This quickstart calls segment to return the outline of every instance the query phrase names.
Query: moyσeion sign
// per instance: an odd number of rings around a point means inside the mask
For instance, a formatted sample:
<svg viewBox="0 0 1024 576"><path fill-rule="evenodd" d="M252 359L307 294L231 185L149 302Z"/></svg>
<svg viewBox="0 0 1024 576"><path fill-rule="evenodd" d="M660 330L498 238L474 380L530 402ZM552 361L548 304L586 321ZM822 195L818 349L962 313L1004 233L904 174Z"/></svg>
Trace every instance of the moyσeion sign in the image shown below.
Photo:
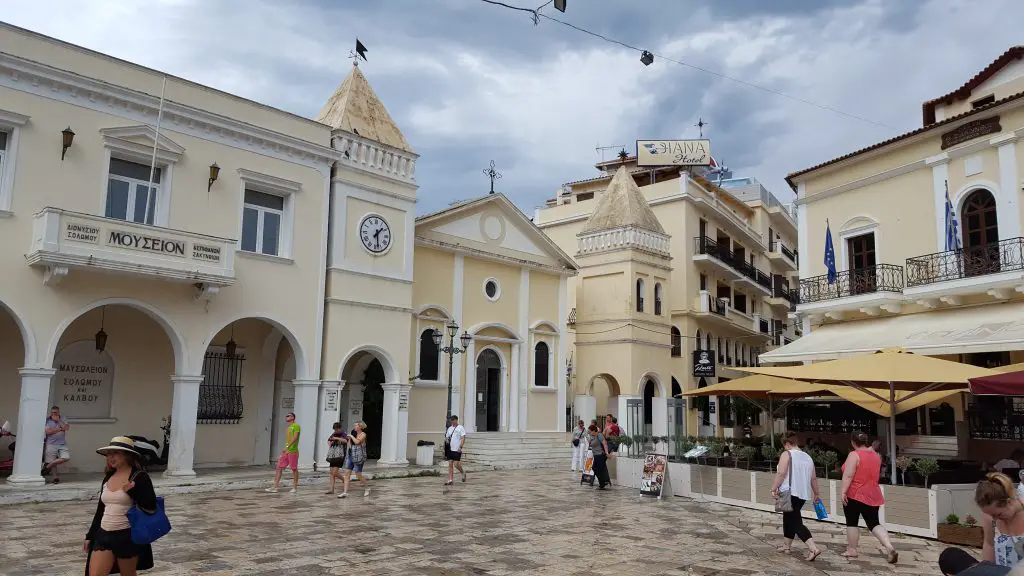
<svg viewBox="0 0 1024 576"><path fill-rule="evenodd" d="M64 417L74 419L102 419L111 417L111 405L114 376L114 363L110 353L97 351L92 340L73 342L58 352L55 362L57 370L53 382L53 405L59 406Z"/></svg>

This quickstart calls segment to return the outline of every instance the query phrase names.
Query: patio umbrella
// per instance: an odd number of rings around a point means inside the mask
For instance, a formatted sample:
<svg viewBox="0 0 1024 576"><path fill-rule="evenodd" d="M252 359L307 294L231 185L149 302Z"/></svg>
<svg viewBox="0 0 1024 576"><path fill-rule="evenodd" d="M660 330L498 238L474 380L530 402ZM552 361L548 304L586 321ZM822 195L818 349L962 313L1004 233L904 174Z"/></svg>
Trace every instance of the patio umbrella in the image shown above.
<svg viewBox="0 0 1024 576"><path fill-rule="evenodd" d="M969 388L971 393L978 395L993 395L1024 396L1024 371L1012 371L1014 372L998 373L994 375L974 378L969 379ZM997 372L1001 370L996 369Z"/></svg>
<svg viewBox="0 0 1024 576"><path fill-rule="evenodd" d="M909 405L911 400L923 401L933 401L934 396L917 397L930 392L947 392L951 394L962 391L971 378L996 375L993 370L911 353L900 349L885 349L875 353L854 356L812 364L782 367L737 368L744 372L777 376L799 380L840 385L849 387L880 403L888 405L890 422L889 429L889 443L892 462L892 483L896 483L895 448L895 416L900 404ZM898 395L897 391L906 391Z"/></svg>

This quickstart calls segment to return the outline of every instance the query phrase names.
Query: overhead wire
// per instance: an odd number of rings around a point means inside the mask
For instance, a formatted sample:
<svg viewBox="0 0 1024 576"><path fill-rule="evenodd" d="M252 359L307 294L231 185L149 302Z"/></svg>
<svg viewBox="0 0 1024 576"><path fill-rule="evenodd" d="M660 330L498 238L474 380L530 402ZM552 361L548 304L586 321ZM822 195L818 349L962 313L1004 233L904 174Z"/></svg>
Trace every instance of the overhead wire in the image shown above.
<svg viewBox="0 0 1024 576"><path fill-rule="evenodd" d="M849 118L893 131L898 129L889 125L838 109L832 106L822 104L765 86L654 52L605 35L540 12L549 2L535 9L526 8L507 4L496 0L482 0L483 2L530 14L535 26L539 23L540 18L554 22L599 39L641 53L647 52L660 59L752 88Z"/></svg>

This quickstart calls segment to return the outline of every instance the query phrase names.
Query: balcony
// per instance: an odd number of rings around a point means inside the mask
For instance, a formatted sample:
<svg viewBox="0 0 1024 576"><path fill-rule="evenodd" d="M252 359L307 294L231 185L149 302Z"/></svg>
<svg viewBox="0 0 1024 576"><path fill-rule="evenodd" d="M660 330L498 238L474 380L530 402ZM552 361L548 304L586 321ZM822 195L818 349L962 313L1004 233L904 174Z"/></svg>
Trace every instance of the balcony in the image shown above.
<svg viewBox="0 0 1024 576"><path fill-rule="evenodd" d="M1008 299L1018 287L1024 287L1024 238L1010 238L989 245L935 253L906 259L906 296L927 307L934 307L937 301L949 304L959 304L960 296L984 294L1000 299Z"/></svg>
<svg viewBox="0 0 1024 576"><path fill-rule="evenodd" d="M744 282L760 289L766 294L771 294L771 277L748 262L737 256L727 247L708 237L695 237L693 261L724 273L728 280Z"/></svg>
<svg viewBox="0 0 1024 576"><path fill-rule="evenodd" d="M776 239L769 241L769 249L766 254L770 261L779 265L788 271L794 271L798 270L798 260L796 251L792 250Z"/></svg>
<svg viewBox="0 0 1024 576"><path fill-rule="evenodd" d="M841 319L844 312L858 311L871 316L877 316L882 311L896 313L900 311L903 298L904 274L903 267L889 264L878 264L865 268L838 272L833 282L829 283L827 274L800 280L798 312L811 314L822 313L835 319Z"/></svg>
<svg viewBox="0 0 1024 576"><path fill-rule="evenodd" d="M771 294L765 300L769 305L777 308L791 312L796 311L796 306L799 301L799 289L790 288L787 283L783 282L781 276L775 276L773 279L773 286Z"/></svg>
<svg viewBox="0 0 1024 576"><path fill-rule="evenodd" d="M232 285L235 281L233 261L237 241L183 231L145 225L47 207L34 216L32 247L26 258L30 266L46 267L45 284L52 285L75 269L152 277L171 282L196 284L202 295L211 296L222 286Z"/></svg>
<svg viewBox="0 0 1024 576"><path fill-rule="evenodd" d="M716 297L705 291L700 291L697 301L696 311L698 316L707 318L710 324L714 325L719 329L725 329L742 332L751 335L769 336L768 331L761 330L763 321L757 313L752 314L738 310L731 305L729 299Z"/></svg>

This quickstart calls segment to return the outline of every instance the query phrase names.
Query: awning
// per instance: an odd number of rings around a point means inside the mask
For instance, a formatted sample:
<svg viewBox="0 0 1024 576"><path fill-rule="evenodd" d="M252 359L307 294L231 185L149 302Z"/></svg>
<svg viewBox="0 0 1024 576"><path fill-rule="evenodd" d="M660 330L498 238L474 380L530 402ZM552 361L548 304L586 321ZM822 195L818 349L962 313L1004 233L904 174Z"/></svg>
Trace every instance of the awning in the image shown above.
<svg viewBox="0 0 1024 576"><path fill-rule="evenodd" d="M1016 371L1014 372L1002 373L995 375L970 379L969 384L970 391L974 394L985 395L1024 396L1024 371Z"/></svg>
<svg viewBox="0 0 1024 576"><path fill-rule="evenodd" d="M896 407L895 414L899 414L969 391L966 389L924 392L911 396L914 392L901 390L895 392ZM841 386L834 386L830 391L841 398L864 408L883 417L889 417L893 415L893 411L889 402L874 397L864 392L853 388ZM888 395L882 392L881 396L885 397Z"/></svg>
<svg viewBox="0 0 1024 576"><path fill-rule="evenodd" d="M761 355L761 363L799 362L828 360L850 355L868 353L887 348L899 348L921 354L934 355L1008 351L1024 349L1024 303L1001 303L990 305L903 315L825 325L814 329L792 343Z"/></svg>
<svg viewBox="0 0 1024 576"><path fill-rule="evenodd" d="M684 392L681 396L688 397L696 396L739 395L750 398L765 398L769 396L780 397L802 397L811 396L830 389L829 385L808 383L785 378L763 375L753 375L742 378L718 383L713 385Z"/></svg>

